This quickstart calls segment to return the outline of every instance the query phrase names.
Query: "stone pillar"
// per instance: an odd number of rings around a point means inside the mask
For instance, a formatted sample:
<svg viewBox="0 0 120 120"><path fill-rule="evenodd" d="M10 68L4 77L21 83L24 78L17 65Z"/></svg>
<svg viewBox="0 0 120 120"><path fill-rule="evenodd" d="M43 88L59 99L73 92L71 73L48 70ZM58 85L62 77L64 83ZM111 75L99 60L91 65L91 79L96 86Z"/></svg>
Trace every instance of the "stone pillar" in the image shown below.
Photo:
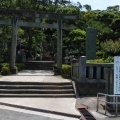
<svg viewBox="0 0 120 120"><path fill-rule="evenodd" d="M104 68L104 77L106 85L105 86L105 93L108 94L110 93L110 68Z"/></svg>
<svg viewBox="0 0 120 120"><path fill-rule="evenodd" d="M18 18L17 16L14 16L12 22L12 37L11 46L10 59L10 65L11 73L16 74L17 72L17 68L15 66L16 57L16 53L17 39L17 32L18 28L17 24Z"/></svg>
<svg viewBox="0 0 120 120"><path fill-rule="evenodd" d="M76 77L77 79L78 75L78 69L75 69L78 67L74 66L75 65L73 64L78 62L77 59L73 58L71 64L71 77L74 81L74 77Z"/></svg>
<svg viewBox="0 0 120 120"><path fill-rule="evenodd" d="M92 59L95 59L96 57L96 36L97 30L93 28L87 28L86 31L86 54L87 60L90 59L88 60Z"/></svg>
<svg viewBox="0 0 120 120"><path fill-rule="evenodd" d="M81 83L85 83L86 81L86 56L81 56L79 60L79 82Z"/></svg>
<svg viewBox="0 0 120 120"><path fill-rule="evenodd" d="M57 33L57 70L58 74L61 74L62 70L61 72L62 68L62 20L58 20L58 24Z"/></svg>
<svg viewBox="0 0 120 120"><path fill-rule="evenodd" d="M105 93L108 94L109 94L113 95L114 93L114 69L112 68L104 68L104 78L106 82L106 89Z"/></svg>

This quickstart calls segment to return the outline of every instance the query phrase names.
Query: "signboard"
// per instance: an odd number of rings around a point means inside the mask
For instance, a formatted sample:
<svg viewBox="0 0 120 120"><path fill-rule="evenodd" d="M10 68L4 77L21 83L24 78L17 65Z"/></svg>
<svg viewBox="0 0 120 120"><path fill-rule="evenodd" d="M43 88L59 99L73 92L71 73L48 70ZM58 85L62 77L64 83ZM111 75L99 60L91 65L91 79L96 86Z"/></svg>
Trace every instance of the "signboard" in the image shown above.
<svg viewBox="0 0 120 120"><path fill-rule="evenodd" d="M114 59L114 93L115 95L120 94L120 56L115 56Z"/></svg>

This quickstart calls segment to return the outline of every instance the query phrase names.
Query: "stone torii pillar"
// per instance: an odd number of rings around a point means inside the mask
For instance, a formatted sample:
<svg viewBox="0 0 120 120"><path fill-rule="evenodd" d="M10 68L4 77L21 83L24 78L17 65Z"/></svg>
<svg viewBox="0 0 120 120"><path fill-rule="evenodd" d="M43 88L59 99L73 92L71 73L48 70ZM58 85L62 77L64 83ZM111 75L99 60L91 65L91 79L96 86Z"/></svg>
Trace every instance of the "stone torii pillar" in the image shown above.
<svg viewBox="0 0 120 120"><path fill-rule="evenodd" d="M86 54L87 60L97 59L96 58L96 39L97 29L93 28L87 28L86 31Z"/></svg>
<svg viewBox="0 0 120 120"><path fill-rule="evenodd" d="M58 21L57 35L57 74L61 74L62 70L62 20L58 20L57 23Z"/></svg>
<svg viewBox="0 0 120 120"><path fill-rule="evenodd" d="M11 73L16 74L17 72L17 68L15 66L16 57L16 53L17 39L18 25L17 26L18 21L18 17L17 16L13 16L12 23L12 38L11 45L10 58L10 67Z"/></svg>

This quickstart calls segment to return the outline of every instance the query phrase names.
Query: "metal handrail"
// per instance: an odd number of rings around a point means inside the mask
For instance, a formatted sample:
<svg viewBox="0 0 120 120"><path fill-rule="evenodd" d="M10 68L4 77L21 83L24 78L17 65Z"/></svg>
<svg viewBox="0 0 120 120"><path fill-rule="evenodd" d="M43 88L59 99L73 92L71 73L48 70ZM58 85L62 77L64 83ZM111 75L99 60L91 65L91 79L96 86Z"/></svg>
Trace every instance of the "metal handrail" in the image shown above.
<svg viewBox="0 0 120 120"><path fill-rule="evenodd" d="M120 95L111 95L102 93L98 93L97 96L97 112L99 108L99 101L104 102L105 102L105 116L107 113L107 104L115 104L115 105L116 111L115 109L116 113L116 117L118 113L118 104L120 104L120 102L118 102L118 97L119 99ZM108 102L108 97L110 97L115 98L115 102ZM101 99L99 99L99 95L104 96L105 96L105 100Z"/></svg>

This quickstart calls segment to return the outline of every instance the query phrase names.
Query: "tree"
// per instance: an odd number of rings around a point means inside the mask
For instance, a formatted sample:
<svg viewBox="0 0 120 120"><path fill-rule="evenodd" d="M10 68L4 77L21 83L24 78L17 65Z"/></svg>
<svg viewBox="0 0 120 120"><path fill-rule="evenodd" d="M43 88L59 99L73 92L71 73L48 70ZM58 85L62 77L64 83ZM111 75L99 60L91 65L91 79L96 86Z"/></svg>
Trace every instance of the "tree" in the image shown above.
<svg viewBox="0 0 120 120"><path fill-rule="evenodd" d="M112 11L119 11L119 7L120 7L119 5L114 5L116 6L111 6L107 7L107 10Z"/></svg>
<svg viewBox="0 0 120 120"><path fill-rule="evenodd" d="M68 42L69 45L71 45L69 49L72 51L76 51L85 52L85 40L86 32L83 30L79 29L75 29L71 31L69 35L70 37L69 41Z"/></svg>
<svg viewBox="0 0 120 120"><path fill-rule="evenodd" d="M0 8L12 8L13 9L14 8L15 9L16 4L15 6L16 0L1 0L0 3Z"/></svg>
<svg viewBox="0 0 120 120"><path fill-rule="evenodd" d="M68 48L70 50L76 50L85 51L85 32L87 27L92 27L97 29L97 50L101 50L100 43L111 39L114 41L118 41L120 37L120 25L119 27L120 21L120 16L119 5L114 6L110 6L105 10L92 10L90 5L86 4L82 6L80 2L77 2L77 6L73 4L66 0L54 0L54 2L51 0L1 0L0 3L0 7L3 8L8 8L18 10L22 10L44 12L57 13L74 14L74 13L78 15L77 19L75 20L63 20L63 23L76 26L76 29L72 30L63 30L63 46L64 50ZM21 34L21 32L18 32L18 40L21 39L33 49L33 48L37 50L39 49L38 43L41 41L43 35L46 41L48 40L48 32L51 36L51 40L53 40L53 43L55 52L56 52L56 48L57 33L55 29L51 29L47 31L47 30L43 32L41 29L31 28L24 28L22 27L18 29L24 34ZM1 26L3 33L0 38L1 46L6 41L10 41L11 39L11 27ZM52 23L57 21L52 18L48 19L44 18L40 20L43 23ZM30 19L26 17L21 17L18 19L22 19L26 21L32 21L35 19ZM9 19L12 17L10 16L1 15L1 19ZM81 11L82 9L83 8L87 9L85 11Z"/></svg>
<svg viewBox="0 0 120 120"><path fill-rule="evenodd" d="M78 7L81 11L82 7L82 6L80 2L77 2Z"/></svg>
<svg viewBox="0 0 120 120"><path fill-rule="evenodd" d="M86 4L82 6L88 11L91 11L92 9L90 5Z"/></svg>

